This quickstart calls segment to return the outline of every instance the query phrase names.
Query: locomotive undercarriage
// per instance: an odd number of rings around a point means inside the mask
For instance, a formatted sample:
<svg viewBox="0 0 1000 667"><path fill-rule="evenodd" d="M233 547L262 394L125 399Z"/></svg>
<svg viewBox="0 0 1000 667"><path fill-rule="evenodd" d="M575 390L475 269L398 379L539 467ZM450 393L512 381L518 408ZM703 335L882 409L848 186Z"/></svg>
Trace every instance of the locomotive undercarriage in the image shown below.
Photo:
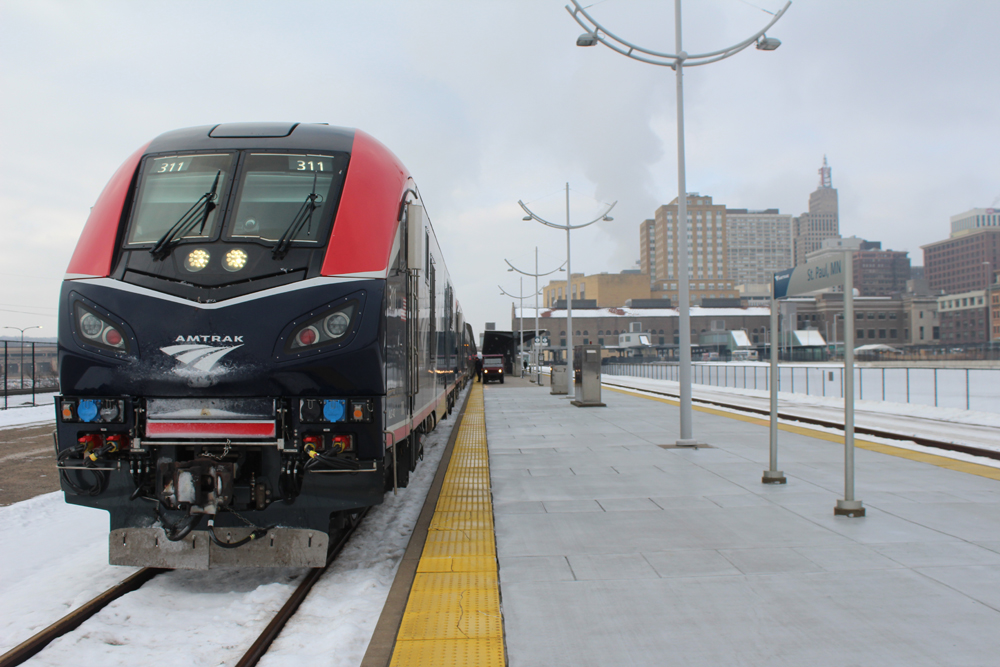
<svg viewBox="0 0 1000 667"><path fill-rule="evenodd" d="M316 567L325 564L331 538L367 507L381 502L384 491L394 485L391 448L383 460L361 460L355 451L340 451L335 445L335 436L307 426L278 424L277 432L287 437L266 441L137 439L133 422L143 422L140 416L116 427L94 433L82 424L60 424L79 445L60 454L59 468L68 501L110 511L110 560L111 564L196 569L224 566L279 566ZM377 423L355 425L350 441L369 444L382 436ZM406 448L407 442L397 444L397 454Z"/></svg>

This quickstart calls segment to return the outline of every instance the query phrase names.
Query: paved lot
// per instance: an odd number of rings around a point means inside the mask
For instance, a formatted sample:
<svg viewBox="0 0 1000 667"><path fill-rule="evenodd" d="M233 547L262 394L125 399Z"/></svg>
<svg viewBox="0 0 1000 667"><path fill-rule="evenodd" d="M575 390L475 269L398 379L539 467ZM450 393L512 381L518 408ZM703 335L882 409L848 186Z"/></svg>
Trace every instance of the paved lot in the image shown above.
<svg viewBox="0 0 1000 667"><path fill-rule="evenodd" d="M54 423L42 426L17 427L0 430L0 506L6 506L41 494L59 490L58 475L56 471L52 435Z"/></svg>
<svg viewBox="0 0 1000 667"><path fill-rule="evenodd" d="M796 665L992 665L1000 661L1000 482L880 453L857 450L857 495L867 506L867 518L833 517L833 507L843 490L843 445L786 431L780 434L780 466L790 480L786 486L762 485L761 472L767 467L768 433L766 425L695 411L694 434L712 445L699 450L662 448L678 438L677 409L665 403L605 390L606 408L576 408L543 388L510 379L505 385L486 385L485 398L506 640L511 667L563 665Z"/></svg>

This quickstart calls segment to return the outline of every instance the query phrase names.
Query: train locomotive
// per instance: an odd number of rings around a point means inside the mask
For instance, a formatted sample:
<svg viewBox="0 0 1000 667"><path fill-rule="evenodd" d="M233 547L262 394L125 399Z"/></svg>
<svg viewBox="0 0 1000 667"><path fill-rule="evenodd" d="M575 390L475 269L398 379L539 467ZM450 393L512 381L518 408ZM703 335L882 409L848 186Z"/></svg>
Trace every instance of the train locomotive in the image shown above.
<svg viewBox="0 0 1000 667"><path fill-rule="evenodd" d="M417 188L404 166L384 145L360 130L296 123L233 123L183 129L161 134L126 160L100 195L82 233L61 288L58 332L60 392L56 402L56 452L61 485L67 502L109 511L111 564L201 569L224 566L322 566L332 535L397 487L405 487L423 452L421 437L450 413L472 369L475 346Z"/></svg>

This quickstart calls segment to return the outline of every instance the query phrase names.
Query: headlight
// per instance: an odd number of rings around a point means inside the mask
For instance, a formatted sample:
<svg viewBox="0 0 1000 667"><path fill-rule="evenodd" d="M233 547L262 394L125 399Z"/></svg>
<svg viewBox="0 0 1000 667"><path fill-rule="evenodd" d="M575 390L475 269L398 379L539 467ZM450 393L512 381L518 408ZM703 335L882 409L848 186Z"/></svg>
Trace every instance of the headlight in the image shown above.
<svg viewBox="0 0 1000 667"><path fill-rule="evenodd" d="M246 265L248 257L247 253L241 249L235 248L226 253L224 263L224 268L230 272L234 272L240 270Z"/></svg>
<svg viewBox="0 0 1000 667"><path fill-rule="evenodd" d="M185 268L192 272L196 272L202 270L208 265L210 258L209 252L203 249L199 248L191 251L188 255L185 261Z"/></svg>
<svg viewBox="0 0 1000 667"><path fill-rule="evenodd" d="M117 352L129 352L126 338L123 333L118 327L88 308L78 302L75 307L75 316L78 330L86 343Z"/></svg>
<svg viewBox="0 0 1000 667"><path fill-rule="evenodd" d="M307 326L299 331L295 338L295 342L293 345L305 347L311 346L317 342L319 338L318 330L313 326Z"/></svg>
<svg viewBox="0 0 1000 667"><path fill-rule="evenodd" d="M350 323L350 316L346 313L342 311L338 311L324 319L324 329L331 338L339 338L345 334Z"/></svg>
<svg viewBox="0 0 1000 667"><path fill-rule="evenodd" d="M358 307L358 301L350 301L333 312L310 319L293 329L286 347L286 352L296 352L319 347L323 345L342 341L351 330Z"/></svg>

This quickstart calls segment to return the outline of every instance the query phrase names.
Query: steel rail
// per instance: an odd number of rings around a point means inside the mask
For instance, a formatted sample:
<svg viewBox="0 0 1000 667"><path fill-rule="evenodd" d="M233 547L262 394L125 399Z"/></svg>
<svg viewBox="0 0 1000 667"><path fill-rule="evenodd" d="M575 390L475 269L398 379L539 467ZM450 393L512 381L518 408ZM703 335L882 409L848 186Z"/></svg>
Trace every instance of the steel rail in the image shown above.
<svg viewBox="0 0 1000 667"><path fill-rule="evenodd" d="M888 439L915 443L925 447L957 452L996 460L1000 460L1000 452L967 445L947 442L868 427L855 426L856 433ZM795 414L778 412L778 418L787 421L795 421L812 425L843 431L845 426L841 423ZM758 415L769 416L770 411L743 405L703 399L692 399L693 403L716 407ZM602 384L617 388L648 393L678 399L679 395L675 393L645 389L640 389L626 385L618 384L602 380Z"/></svg>
<svg viewBox="0 0 1000 667"><path fill-rule="evenodd" d="M273 642L294 615L313 587L327 570L345 546L367 513L369 508L365 508L343 532L331 549L325 565L321 568L312 568L285 603L247 651L235 665L235 667L254 667L266 653Z"/></svg>
<svg viewBox="0 0 1000 667"><path fill-rule="evenodd" d="M29 660L57 638L74 630L115 600L138 589L154 577L170 570L166 568L143 568L23 642L0 657L0 667L15 667ZM292 594L236 665L240 667L252 667L257 664L305 599L313 586L327 570L348 541L368 510L364 509L342 533L331 549L325 565L321 568L311 568Z"/></svg>
<svg viewBox="0 0 1000 667"><path fill-rule="evenodd" d="M14 667L23 663L41 651L50 643L59 637L75 629L99 612L114 600L136 590L156 576L169 570L162 568L143 568L36 634L0 657L0 667Z"/></svg>

